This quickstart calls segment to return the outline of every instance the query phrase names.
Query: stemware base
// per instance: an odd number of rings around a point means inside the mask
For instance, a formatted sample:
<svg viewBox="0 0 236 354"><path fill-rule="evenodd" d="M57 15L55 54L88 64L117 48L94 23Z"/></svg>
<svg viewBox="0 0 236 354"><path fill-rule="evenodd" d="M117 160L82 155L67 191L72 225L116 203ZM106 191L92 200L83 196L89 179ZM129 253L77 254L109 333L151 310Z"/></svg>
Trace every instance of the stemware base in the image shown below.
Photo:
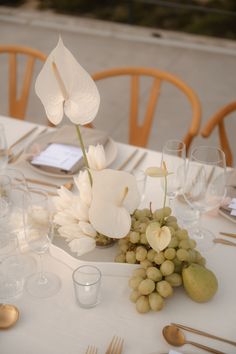
<svg viewBox="0 0 236 354"><path fill-rule="evenodd" d="M42 273L36 273L29 276L26 282L25 288L29 294L35 297L41 298L45 298L50 297L54 295L59 291L61 286L61 282L59 278L55 274L46 272L47 273L40 274Z"/></svg>
<svg viewBox="0 0 236 354"><path fill-rule="evenodd" d="M203 253L208 251L212 249L215 245L214 241L215 237L215 236L210 230L200 227L202 228L193 228L189 230L190 237L196 241L197 243L197 250L198 250Z"/></svg>

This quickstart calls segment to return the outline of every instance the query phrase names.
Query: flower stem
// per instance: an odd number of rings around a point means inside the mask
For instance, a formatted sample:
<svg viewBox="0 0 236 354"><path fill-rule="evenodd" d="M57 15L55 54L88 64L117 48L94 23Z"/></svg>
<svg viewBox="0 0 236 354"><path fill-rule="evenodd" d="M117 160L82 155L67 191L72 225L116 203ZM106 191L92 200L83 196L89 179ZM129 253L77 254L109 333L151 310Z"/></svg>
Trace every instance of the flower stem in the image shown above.
<svg viewBox="0 0 236 354"><path fill-rule="evenodd" d="M79 140L83 155L84 159L84 162L88 172L91 186L92 186L92 178L91 174L89 170L89 166L87 157L84 144L80 130L80 129L79 125L76 125L76 128Z"/></svg>

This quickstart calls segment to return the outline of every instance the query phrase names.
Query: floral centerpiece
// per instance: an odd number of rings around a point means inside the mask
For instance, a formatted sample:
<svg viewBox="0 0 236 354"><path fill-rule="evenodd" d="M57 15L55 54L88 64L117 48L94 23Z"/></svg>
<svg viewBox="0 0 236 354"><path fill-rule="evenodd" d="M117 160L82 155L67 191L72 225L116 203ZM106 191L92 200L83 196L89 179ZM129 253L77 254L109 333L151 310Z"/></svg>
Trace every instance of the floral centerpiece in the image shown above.
<svg viewBox="0 0 236 354"><path fill-rule="evenodd" d="M167 178L169 173L165 165L161 167L152 167L146 170L147 175L154 177L160 177L165 179L165 188L163 208L153 211L151 207L143 210L137 210L140 199L135 177L126 172L107 169L104 150L101 145L91 146L86 151L80 130L80 126L90 123L95 117L98 111L100 100L99 94L95 84L90 76L77 62L60 38L57 46L48 57L36 81L36 92L43 104L48 118L53 124L59 124L65 114L76 127L83 154L85 169L80 171L74 180L79 193L75 194L62 186L58 192L58 196L53 198L56 209L54 221L58 226L58 233L67 240L71 250L80 255L95 249L97 237L104 237L119 239L119 252L115 261L141 265L139 269L135 269L129 283L132 290L130 300L136 303L136 310L141 313L161 310L164 304L164 300L173 294L173 288L183 284L187 293L194 301L203 302L210 300L217 290L217 280L214 274L205 267L205 260L196 248L196 242L190 238L187 231L180 228L175 217L171 213L171 209L165 206Z"/></svg>

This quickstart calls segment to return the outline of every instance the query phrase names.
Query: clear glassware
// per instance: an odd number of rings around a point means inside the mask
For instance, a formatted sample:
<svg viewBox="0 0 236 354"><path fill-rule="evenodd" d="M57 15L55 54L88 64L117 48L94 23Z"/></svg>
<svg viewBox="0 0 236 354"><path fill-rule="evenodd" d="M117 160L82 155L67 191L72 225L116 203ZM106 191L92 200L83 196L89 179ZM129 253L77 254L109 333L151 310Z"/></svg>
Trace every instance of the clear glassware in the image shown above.
<svg viewBox="0 0 236 354"><path fill-rule="evenodd" d="M40 263L40 271L29 276L26 281L26 290L33 296L41 298L49 297L55 294L59 291L61 284L59 277L55 274L44 271L43 262L43 256L48 250L53 236L53 232L50 208L47 194L43 191L38 189L28 189L28 193L26 194L25 207L25 233L27 242L31 250L39 255Z"/></svg>
<svg viewBox="0 0 236 354"><path fill-rule="evenodd" d="M191 229L191 236L197 241L198 249L203 252L207 251L213 247L214 243L213 241L215 236L210 230L203 228L200 224L200 219L201 215L218 207L222 201L226 194L225 177L226 164L224 152L220 148L209 146L201 146L193 148L187 167L183 193L185 199L191 207L199 212L198 225Z"/></svg>
<svg viewBox="0 0 236 354"><path fill-rule="evenodd" d="M8 153L7 142L5 134L5 132L4 128L2 124L0 124L0 171L4 170L7 165L8 161Z"/></svg>
<svg viewBox="0 0 236 354"><path fill-rule="evenodd" d="M169 173L171 173L167 178L167 195L169 200L169 204L172 208L172 202L176 197L178 195L182 193L183 186L184 182L185 171L186 161L186 149L185 145L182 141L178 140L168 140L165 144L162 150L162 166L164 162ZM164 180L165 179L161 178L162 187L164 190Z"/></svg>

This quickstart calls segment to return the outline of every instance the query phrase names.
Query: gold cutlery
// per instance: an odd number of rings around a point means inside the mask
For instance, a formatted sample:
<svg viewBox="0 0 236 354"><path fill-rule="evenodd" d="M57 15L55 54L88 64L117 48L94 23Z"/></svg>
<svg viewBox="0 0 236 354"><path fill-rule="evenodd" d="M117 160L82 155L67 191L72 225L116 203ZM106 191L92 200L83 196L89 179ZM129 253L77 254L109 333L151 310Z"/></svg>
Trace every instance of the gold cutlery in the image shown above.
<svg viewBox="0 0 236 354"><path fill-rule="evenodd" d="M224 352L216 350L216 349L206 346L196 342L190 341L185 339L184 333L177 327L173 325L168 325L163 328L162 332L164 337L169 344L177 347L182 346L186 344L189 344L201 349L202 349L215 354L225 354Z"/></svg>
<svg viewBox="0 0 236 354"><path fill-rule="evenodd" d="M16 306L8 304L0 304L0 329L7 329L13 326L17 321L19 317L19 311Z"/></svg>
<svg viewBox="0 0 236 354"><path fill-rule="evenodd" d="M39 128L36 126L34 127L22 136L11 145L8 149L9 154L11 154L11 151L13 147L14 147L30 136L33 132L34 132Z"/></svg>
<svg viewBox="0 0 236 354"><path fill-rule="evenodd" d="M122 338L115 336L114 336L107 349L105 353L106 354L121 354L122 352L124 340Z"/></svg>
<svg viewBox="0 0 236 354"><path fill-rule="evenodd" d="M131 172L135 170L141 163L143 161L147 154L147 152L144 152L136 162L133 166L131 170Z"/></svg>
<svg viewBox="0 0 236 354"><path fill-rule="evenodd" d="M231 246L235 246L236 248L236 243L235 243L231 241L219 238L216 238L212 241L215 243L223 244L226 245Z"/></svg>
<svg viewBox="0 0 236 354"><path fill-rule="evenodd" d="M97 348L94 346L88 346L87 350L86 350L85 354L97 354L98 352Z"/></svg>
<svg viewBox="0 0 236 354"><path fill-rule="evenodd" d="M185 330L190 332L194 333L211 338L236 346L236 342L220 337L203 331L195 329L191 327L176 323L171 323L171 325L172 325Z"/></svg>
<svg viewBox="0 0 236 354"><path fill-rule="evenodd" d="M56 188L60 188L60 185L55 184L47 182L44 181L31 178L27 178L27 177L25 178L26 182L27 182L31 184L37 184L48 187Z"/></svg>
<svg viewBox="0 0 236 354"><path fill-rule="evenodd" d="M232 233L223 232L219 232L219 234L230 237L235 238L236 238L236 234Z"/></svg>
<svg viewBox="0 0 236 354"><path fill-rule="evenodd" d="M138 152L138 149L137 149L133 151L128 158L116 169L119 170L123 170L127 165L135 156Z"/></svg>

